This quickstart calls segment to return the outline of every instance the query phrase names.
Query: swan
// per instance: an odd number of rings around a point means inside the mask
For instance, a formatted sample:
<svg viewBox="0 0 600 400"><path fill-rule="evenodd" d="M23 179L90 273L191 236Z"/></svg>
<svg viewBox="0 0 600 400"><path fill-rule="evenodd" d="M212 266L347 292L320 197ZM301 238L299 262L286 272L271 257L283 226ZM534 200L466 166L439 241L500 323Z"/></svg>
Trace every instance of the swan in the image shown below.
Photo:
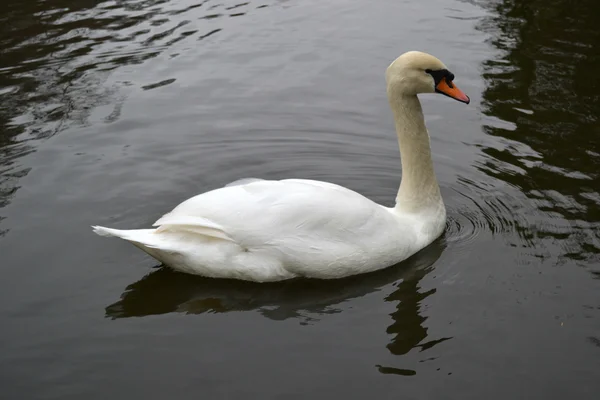
<svg viewBox="0 0 600 400"><path fill-rule="evenodd" d="M440 93L467 104L471 101L453 82L454 76L438 58L423 52L409 51L396 58L386 69L387 96L394 118L401 159L402 177L394 207L385 207L348 188L327 182L301 179L267 180L249 178L232 182L224 187L197 195L181 203L154 223L154 229L123 230L92 226L94 232L102 236L118 237L131 243L174 270L214 278L226 278L259 282L271 282L301 277L321 279L334 279L370 272L389 267L407 258L427 246L440 236L445 228L446 212L432 162L429 136L417 93Z"/></svg>

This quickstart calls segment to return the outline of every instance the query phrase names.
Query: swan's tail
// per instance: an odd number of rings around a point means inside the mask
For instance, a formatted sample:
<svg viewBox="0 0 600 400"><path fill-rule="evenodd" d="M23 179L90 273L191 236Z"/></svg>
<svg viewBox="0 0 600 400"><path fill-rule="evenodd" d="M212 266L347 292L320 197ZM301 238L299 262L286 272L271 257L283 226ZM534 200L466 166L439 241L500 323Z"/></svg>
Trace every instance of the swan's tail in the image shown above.
<svg viewBox="0 0 600 400"><path fill-rule="evenodd" d="M122 230L109 228L98 226L92 226L94 233L104 237L115 237L123 239L133 244L153 256L155 256L155 252L151 250L163 247L161 241L155 234L156 229L144 229Z"/></svg>
<svg viewBox="0 0 600 400"><path fill-rule="evenodd" d="M168 262L167 253L171 252L169 248L169 244L165 242L163 238L155 233L157 229L144 229L122 230L109 228L98 226L92 226L93 232L101 236L108 237L115 237L123 239L129 242L156 259L164 263Z"/></svg>
<svg viewBox="0 0 600 400"><path fill-rule="evenodd" d="M128 241L151 244L152 240L152 234L156 229L145 229L127 230L123 230L108 228L100 226L92 226L93 232L101 236L106 237L117 237Z"/></svg>

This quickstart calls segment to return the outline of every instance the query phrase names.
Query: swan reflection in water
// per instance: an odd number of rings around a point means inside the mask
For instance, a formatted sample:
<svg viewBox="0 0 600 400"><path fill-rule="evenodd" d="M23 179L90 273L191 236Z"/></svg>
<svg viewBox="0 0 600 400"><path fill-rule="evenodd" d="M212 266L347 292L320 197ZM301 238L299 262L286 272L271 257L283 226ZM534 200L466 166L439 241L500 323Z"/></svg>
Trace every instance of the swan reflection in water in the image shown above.
<svg viewBox="0 0 600 400"><path fill-rule="evenodd" d="M342 279L328 280L299 279L273 283L257 283L234 280L211 279L175 272L163 266L127 287L120 300L106 307L105 312L107 317L115 319L174 313L199 314L206 313L223 313L233 311L257 311L263 316L273 320L299 319L302 324L317 322L322 315L342 312L340 305L350 299L361 297L381 290L384 294L383 301L397 303L391 315L393 322L385 331L393 337L387 347L393 355L404 355L417 346L424 350L450 338L426 341L428 329L422 325L427 318L420 314L422 301L437 291L433 288L421 292L420 281L434 269L434 264L439 258L446 246L446 240L442 237L407 260L389 268L372 273ZM377 366L382 373L413 375L413 371Z"/></svg>

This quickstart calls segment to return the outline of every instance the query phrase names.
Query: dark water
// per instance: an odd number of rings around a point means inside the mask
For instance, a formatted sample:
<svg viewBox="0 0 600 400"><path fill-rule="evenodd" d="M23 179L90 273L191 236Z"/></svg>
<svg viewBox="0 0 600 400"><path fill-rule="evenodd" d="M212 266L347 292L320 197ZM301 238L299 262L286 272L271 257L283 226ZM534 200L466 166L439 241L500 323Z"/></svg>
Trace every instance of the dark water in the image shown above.
<svg viewBox="0 0 600 400"><path fill-rule="evenodd" d="M596 0L419 1L216 0L196 1L3 0L0 10L0 392L2 399L105 399L109 398L304 399L596 399L600 388L600 31L597 21L600 5ZM99 238L88 229L91 223L125 228L146 227L185 198L243 177L324 179L350 187L385 205L392 204L400 178L398 151L385 91L384 70L395 57L411 48L432 52L448 65L473 101L468 107L441 96L422 96L433 147L434 160L450 218L445 236L407 262L377 273L334 282L299 281L265 285L200 279L157 268L154 261L126 243Z"/></svg>

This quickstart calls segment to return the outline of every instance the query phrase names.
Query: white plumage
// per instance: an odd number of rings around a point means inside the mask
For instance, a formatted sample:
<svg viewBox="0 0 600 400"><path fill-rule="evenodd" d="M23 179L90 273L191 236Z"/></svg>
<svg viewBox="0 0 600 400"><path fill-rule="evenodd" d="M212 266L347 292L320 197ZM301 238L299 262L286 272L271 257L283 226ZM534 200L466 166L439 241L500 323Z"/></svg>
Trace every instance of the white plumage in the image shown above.
<svg viewBox="0 0 600 400"><path fill-rule="evenodd" d="M292 179L277 181L254 179L244 179L188 199L157 221L154 229L120 230L94 226L94 230L98 235L119 237L132 243L166 265L183 272L217 278L230 278L262 282L304 277L331 279L369 272L384 268L403 260L429 244L443 232L446 214L432 166L428 137L416 93L434 92L434 80L424 69L446 69L434 56L411 51L398 58L387 70L388 94L395 116L403 167L403 177L395 208L386 208L347 188L326 182ZM423 75L414 77L411 86L396 79L410 77L416 69L423 70ZM401 95L412 97L408 101L397 97Z"/></svg>

